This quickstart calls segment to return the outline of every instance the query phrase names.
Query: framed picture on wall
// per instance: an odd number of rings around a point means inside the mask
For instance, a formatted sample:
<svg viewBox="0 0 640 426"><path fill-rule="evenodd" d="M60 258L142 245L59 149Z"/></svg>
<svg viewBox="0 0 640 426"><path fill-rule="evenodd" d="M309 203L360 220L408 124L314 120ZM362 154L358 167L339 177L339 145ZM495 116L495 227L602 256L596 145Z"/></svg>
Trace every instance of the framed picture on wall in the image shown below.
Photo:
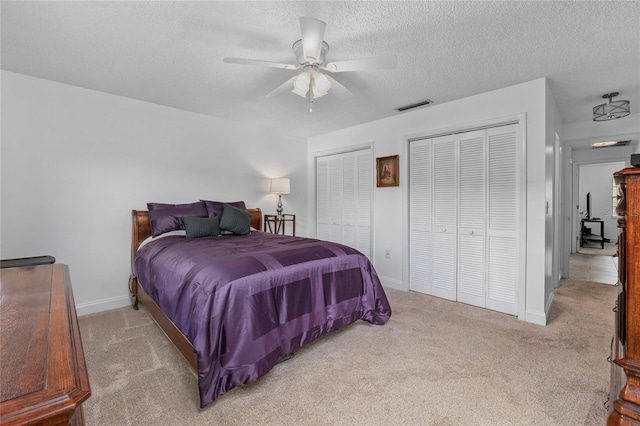
<svg viewBox="0 0 640 426"><path fill-rule="evenodd" d="M376 158L376 187L388 187L399 186L399 155L393 155L395 156L380 157Z"/></svg>

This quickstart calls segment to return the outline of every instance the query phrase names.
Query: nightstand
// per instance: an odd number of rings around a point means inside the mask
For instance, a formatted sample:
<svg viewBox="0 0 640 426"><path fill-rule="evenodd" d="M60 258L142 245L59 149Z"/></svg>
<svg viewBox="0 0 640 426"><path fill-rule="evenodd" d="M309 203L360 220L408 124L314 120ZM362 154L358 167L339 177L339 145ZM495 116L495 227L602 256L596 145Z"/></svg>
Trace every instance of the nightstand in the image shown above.
<svg viewBox="0 0 640 426"><path fill-rule="evenodd" d="M292 214L283 214L280 218L276 215L264 215L264 231L276 234L280 234L285 235L285 228L287 223L292 223L292 236L295 236L296 226L296 215Z"/></svg>

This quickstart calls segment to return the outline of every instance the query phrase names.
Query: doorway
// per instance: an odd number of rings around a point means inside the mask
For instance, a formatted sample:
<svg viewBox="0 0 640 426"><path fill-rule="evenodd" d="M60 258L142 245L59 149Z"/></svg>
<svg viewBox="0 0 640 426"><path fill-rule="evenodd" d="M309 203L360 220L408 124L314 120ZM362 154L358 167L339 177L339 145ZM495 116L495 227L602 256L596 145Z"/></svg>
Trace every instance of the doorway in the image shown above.
<svg viewBox="0 0 640 426"><path fill-rule="evenodd" d="M609 284L617 284L618 278L617 237L618 233L615 209L617 202L617 188L613 180L613 173L625 167L625 162L608 162L578 165L577 175L578 179L578 199L576 205L576 216L574 222L577 226L576 233L576 253L572 254L570 260L570 276L574 279L581 279Z"/></svg>

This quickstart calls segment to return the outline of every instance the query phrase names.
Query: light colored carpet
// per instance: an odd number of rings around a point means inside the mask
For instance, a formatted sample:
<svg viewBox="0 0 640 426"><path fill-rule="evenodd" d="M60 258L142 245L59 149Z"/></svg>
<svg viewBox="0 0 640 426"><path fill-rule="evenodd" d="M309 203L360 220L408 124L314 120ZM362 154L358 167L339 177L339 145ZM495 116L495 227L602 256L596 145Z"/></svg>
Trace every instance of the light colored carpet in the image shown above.
<svg viewBox="0 0 640 426"><path fill-rule="evenodd" d="M79 318L93 396L83 405L88 425L432 425L603 425L606 418L605 402L609 391L610 365L607 361L614 323L613 310L618 287L585 281L565 280L557 291L549 325L545 327L527 323L507 315L416 293L386 290L394 313L386 326L375 326L361 322L324 337L299 351L291 360L279 364L268 374L254 383L231 391L204 409L199 408L196 378L146 312L123 308Z"/></svg>

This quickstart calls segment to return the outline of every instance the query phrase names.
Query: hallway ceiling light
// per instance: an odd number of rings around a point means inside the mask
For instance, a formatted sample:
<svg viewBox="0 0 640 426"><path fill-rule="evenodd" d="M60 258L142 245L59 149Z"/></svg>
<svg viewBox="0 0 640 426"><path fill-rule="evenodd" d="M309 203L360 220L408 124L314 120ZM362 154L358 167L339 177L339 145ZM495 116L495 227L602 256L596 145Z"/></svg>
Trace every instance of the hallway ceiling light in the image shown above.
<svg viewBox="0 0 640 426"><path fill-rule="evenodd" d="M598 142L594 143L591 145L593 149L609 147L618 146L627 146L630 144L631 140L625 140L623 141L608 141Z"/></svg>
<svg viewBox="0 0 640 426"><path fill-rule="evenodd" d="M609 98L609 102L597 106L593 108L593 121L606 121L624 117L630 115L630 104L628 100L612 101L612 98L620 94L617 92L612 92L601 96L605 99Z"/></svg>
<svg viewBox="0 0 640 426"><path fill-rule="evenodd" d="M615 145L618 143L615 141L604 141L606 142L601 142L593 143L592 146L594 148L598 148Z"/></svg>

